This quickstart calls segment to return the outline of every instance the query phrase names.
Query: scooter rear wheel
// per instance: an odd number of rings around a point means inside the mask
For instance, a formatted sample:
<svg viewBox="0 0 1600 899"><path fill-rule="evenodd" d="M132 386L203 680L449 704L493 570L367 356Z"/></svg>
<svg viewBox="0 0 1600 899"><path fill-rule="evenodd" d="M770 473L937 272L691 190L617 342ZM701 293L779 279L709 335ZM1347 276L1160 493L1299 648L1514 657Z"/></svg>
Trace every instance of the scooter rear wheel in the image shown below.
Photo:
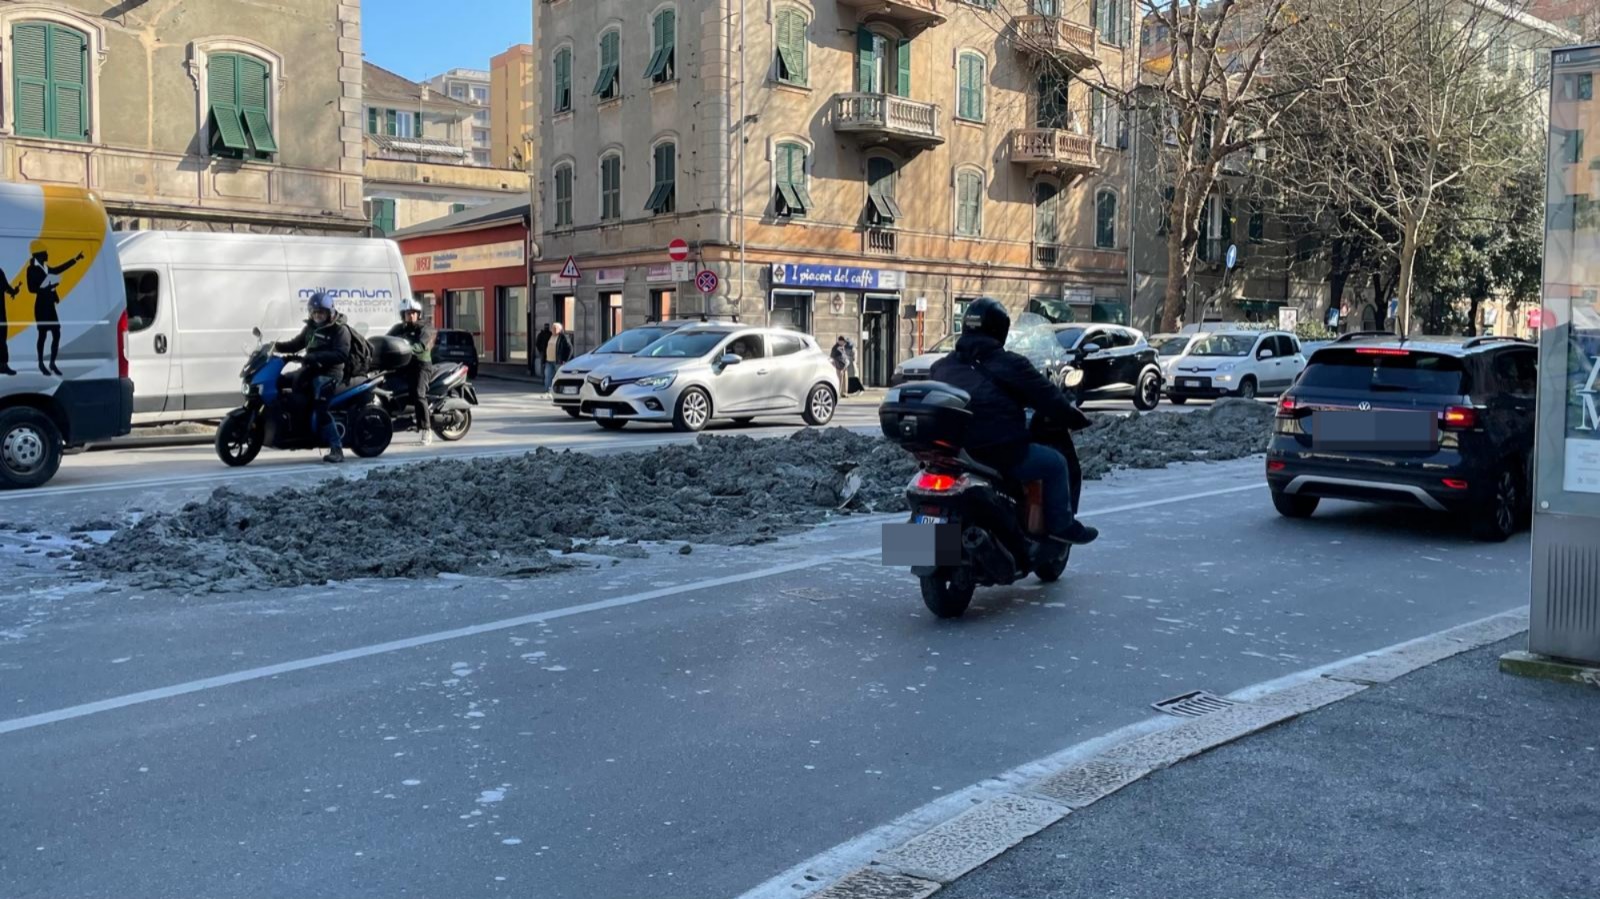
<svg viewBox="0 0 1600 899"><path fill-rule="evenodd" d="M937 573L920 579L923 600L928 609L937 617L943 619L957 618L962 616L970 605L976 586L969 582L958 582L943 573Z"/></svg>
<svg viewBox="0 0 1600 899"><path fill-rule="evenodd" d="M448 413L451 422L447 425L435 428L435 432L443 441L454 442L463 439L471 429L472 423L472 414L470 410L459 410Z"/></svg>

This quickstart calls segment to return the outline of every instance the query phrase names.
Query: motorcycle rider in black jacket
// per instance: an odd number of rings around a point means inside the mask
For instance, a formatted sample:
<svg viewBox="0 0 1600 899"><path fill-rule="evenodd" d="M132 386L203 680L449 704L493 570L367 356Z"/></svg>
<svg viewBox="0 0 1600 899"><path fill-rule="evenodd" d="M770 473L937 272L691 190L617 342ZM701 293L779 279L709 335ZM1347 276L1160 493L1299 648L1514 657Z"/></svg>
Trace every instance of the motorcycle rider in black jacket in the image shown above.
<svg viewBox="0 0 1600 899"><path fill-rule="evenodd" d="M333 299L319 290L308 301L308 318L300 334L290 340L275 342L274 349L280 353L300 354L302 364L296 375L293 389L311 397L314 419L321 423L329 451L324 457L325 462L341 464L344 460L338 428L329 412L329 402L345 379L351 352L351 333L343 316L337 313Z"/></svg>
<svg viewBox="0 0 1600 899"><path fill-rule="evenodd" d="M402 321L391 328L387 336L402 338L412 347L412 358L406 367L397 372L405 381L410 391L416 430L420 433L420 442L425 446L431 444L433 433L431 429L427 390L428 374L431 363L431 352L435 339L435 332L422 318L424 311L422 304L414 299L405 299L401 305Z"/></svg>
<svg viewBox="0 0 1600 899"><path fill-rule="evenodd" d="M1055 449L1031 442L1025 410L1029 408L1072 431L1088 427L1089 419L1025 357L1004 348L1012 320L1002 304L986 296L968 304L962 322L962 335L951 353L931 366L930 378L965 390L972 398L967 408L973 415L966 449L972 457L1021 481L1043 482L1046 528L1052 540L1075 545L1092 543L1099 531L1075 519L1066 459Z"/></svg>

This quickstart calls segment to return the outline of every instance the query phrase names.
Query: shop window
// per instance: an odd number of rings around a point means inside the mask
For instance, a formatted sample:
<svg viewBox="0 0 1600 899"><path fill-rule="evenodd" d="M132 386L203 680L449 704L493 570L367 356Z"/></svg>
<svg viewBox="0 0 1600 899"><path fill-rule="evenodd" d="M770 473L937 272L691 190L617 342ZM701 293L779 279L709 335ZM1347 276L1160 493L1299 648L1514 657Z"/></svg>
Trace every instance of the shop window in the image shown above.
<svg viewBox="0 0 1600 899"><path fill-rule="evenodd" d="M484 348L484 292L480 289L446 291L446 319L447 327L470 334L480 351Z"/></svg>
<svg viewBox="0 0 1600 899"><path fill-rule="evenodd" d="M653 289L651 293L651 320L656 322L671 320L676 309L675 300L675 291L671 289Z"/></svg>
<svg viewBox="0 0 1600 899"><path fill-rule="evenodd" d="M496 359L503 362L526 363L528 358L528 341L529 313L527 288L523 286L503 286L496 289L497 296L496 303L497 334Z"/></svg>
<svg viewBox="0 0 1600 899"><path fill-rule="evenodd" d="M777 328L785 328L804 333L811 333L812 329L811 313L814 294L807 292L783 291L773 291L770 302L770 326Z"/></svg>
<svg viewBox="0 0 1600 899"><path fill-rule="evenodd" d="M602 331L601 338L602 342L622 332L623 328L623 298L621 293L604 293L600 295Z"/></svg>
<svg viewBox="0 0 1600 899"><path fill-rule="evenodd" d="M552 297L552 321L561 323L566 330L570 332L574 330L576 319L576 300L574 296L569 294L557 294Z"/></svg>

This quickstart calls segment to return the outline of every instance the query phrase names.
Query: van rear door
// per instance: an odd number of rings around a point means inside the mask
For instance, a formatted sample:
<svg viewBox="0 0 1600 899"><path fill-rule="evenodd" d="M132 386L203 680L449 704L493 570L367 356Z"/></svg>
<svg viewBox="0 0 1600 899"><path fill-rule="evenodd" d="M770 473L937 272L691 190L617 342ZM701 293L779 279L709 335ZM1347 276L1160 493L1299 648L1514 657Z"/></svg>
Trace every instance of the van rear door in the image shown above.
<svg viewBox="0 0 1600 899"><path fill-rule="evenodd" d="M167 267L163 265L137 264L124 270L123 277L129 320L129 346L130 376L134 383L134 415L153 419L168 410L168 397L181 394L181 381L173 384L176 327Z"/></svg>

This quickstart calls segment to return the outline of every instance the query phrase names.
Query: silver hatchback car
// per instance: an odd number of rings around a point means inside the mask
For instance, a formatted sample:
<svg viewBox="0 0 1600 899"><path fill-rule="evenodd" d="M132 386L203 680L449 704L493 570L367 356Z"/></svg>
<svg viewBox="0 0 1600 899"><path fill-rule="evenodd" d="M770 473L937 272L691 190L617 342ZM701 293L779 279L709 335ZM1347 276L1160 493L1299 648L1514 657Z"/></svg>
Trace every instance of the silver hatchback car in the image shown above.
<svg viewBox="0 0 1600 899"><path fill-rule="evenodd" d="M631 421L669 422L679 431L699 431L715 418L746 422L758 416L799 415L810 425L819 426L830 423L838 402L837 373L811 336L788 330L724 324L707 324L686 327L656 341L639 353L598 368L586 375L581 394L581 415L594 418L603 429L618 430Z"/></svg>

